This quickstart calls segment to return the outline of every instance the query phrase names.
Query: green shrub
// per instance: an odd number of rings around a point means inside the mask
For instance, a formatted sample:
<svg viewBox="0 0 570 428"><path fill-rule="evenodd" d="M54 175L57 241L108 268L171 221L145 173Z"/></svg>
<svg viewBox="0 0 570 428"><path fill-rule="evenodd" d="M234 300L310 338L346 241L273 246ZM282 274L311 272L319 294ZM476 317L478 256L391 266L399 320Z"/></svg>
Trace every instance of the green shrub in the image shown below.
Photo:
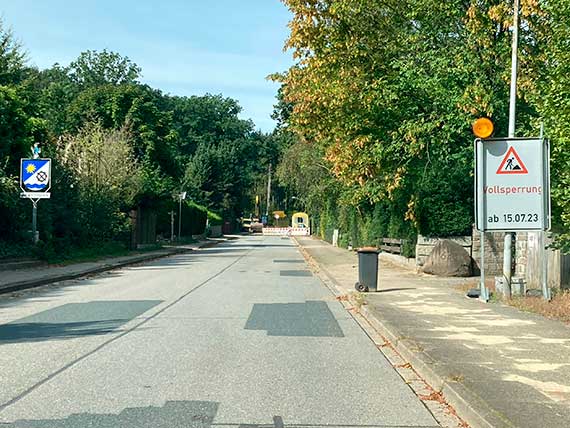
<svg viewBox="0 0 570 428"><path fill-rule="evenodd" d="M4 258L19 257L26 257L35 256L34 247L31 241L31 236L30 239L26 241L16 241L14 242L0 241L0 259Z"/></svg>
<svg viewBox="0 0 570 428"><path fill-rule="evenodd" d="M181 237L188 237L194 235L200 235L205 233L206 225L206 220L208 217L208 212L207 208L196 203L190 200L183 200L181 208L182 208ZM168 199L163 201L158 207L157 216L157 233L165 238L169 238L171 233L171 212L174 211L174 234L178 235L180 207L178 201Z"/></svg>
<svg viewBox="0 0 570 428"><path fill-rule="evenodd" d="M208 211L207 214L208 221L210 225L214 226L215 225L221 225L223 224L223 220L221 216L217 213L212 211Z"/></svg>
<svg viewBox="0 0 570 428"><path fill-rule="evenodd" d="M208 216L208 212L207 208L195 203L191 201L187 201L183 203L182 216L182 236L200 235L204 233L206 228L206 221Z"/></svg>

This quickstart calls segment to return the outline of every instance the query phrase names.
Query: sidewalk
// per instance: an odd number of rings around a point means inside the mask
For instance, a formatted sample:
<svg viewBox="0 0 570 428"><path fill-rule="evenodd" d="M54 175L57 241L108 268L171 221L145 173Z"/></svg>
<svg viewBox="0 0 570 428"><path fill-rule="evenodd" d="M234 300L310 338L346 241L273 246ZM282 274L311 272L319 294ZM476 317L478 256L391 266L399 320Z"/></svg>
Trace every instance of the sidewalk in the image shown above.
<svg viewBox="0 0 570 428"><path fill-rule="evenodd" d="M434 389L442 391L445 398L472 427L495 427L558 428L570 426L570 328L561 322L553 321L497 303L485 304L476 299L469 299L455 288L465 280L449 278L440 278L416 273L391 263L380 256L379 292L365 294L366 303L360 311ZM325 276L334 283L341 294L355 293L354 285L358 278L357 253L334 247L325 242L313 238L296 237L299 245Z"/></svg>
<svg viewBox="0 0 570 428"><path fill-rule="evenodd" d="M211 240L209 241L201 241L192 244L168 247L159 250L118 257L112 257L100 259L96 261L77 263L61 266L45 266L33 268L2 271L0 277L0 293L4 293L26 289L61 281L69 280L118 268L142 262L195 250L215 243L220 240Z"/></svg>

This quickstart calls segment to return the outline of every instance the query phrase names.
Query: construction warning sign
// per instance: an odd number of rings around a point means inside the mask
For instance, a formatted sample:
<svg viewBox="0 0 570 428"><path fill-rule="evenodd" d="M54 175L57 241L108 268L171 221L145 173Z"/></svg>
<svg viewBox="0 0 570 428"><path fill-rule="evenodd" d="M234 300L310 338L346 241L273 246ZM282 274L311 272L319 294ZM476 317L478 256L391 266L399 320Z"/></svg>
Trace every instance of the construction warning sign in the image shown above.
<svg viewBox="0 0 570 428"><path fill-rule="evenodd" d="M499 174L528 174L528 170L516 151L514 147L511 146L507 152L496 173Z"/></svg>
<svg viewBox="0 0 570 428"><path fill-rule="evenodd" d="M475 196L476 202L476 226L479 231L520 231L547 230L550 226L549 146L547 140L539 139L504 138L506 139L494 139L476 140Z"/></svg>

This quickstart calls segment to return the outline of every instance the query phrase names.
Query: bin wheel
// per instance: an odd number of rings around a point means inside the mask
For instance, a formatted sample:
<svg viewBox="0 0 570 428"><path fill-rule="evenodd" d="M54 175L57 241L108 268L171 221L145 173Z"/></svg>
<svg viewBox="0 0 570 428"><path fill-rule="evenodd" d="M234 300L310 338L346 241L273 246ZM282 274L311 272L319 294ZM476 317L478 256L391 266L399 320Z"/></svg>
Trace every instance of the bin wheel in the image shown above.
<svg viewBox="0 0 570 428"><path fill-rule="evenodd" d="M356 290L360 292L368 292L368 287L358 282L355 285Z"/></svg>

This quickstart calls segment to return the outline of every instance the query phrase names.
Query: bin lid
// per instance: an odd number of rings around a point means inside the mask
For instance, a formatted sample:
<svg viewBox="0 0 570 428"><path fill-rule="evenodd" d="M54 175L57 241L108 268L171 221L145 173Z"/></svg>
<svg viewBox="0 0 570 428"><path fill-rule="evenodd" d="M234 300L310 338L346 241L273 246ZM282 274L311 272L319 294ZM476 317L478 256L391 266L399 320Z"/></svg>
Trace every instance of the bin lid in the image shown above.
<svg viewBox="0 0 570 428"><path fill-rule="evenodd" d="M375 247L362 247L357 250L360 253L379 253L379 250Z"/></svg>

